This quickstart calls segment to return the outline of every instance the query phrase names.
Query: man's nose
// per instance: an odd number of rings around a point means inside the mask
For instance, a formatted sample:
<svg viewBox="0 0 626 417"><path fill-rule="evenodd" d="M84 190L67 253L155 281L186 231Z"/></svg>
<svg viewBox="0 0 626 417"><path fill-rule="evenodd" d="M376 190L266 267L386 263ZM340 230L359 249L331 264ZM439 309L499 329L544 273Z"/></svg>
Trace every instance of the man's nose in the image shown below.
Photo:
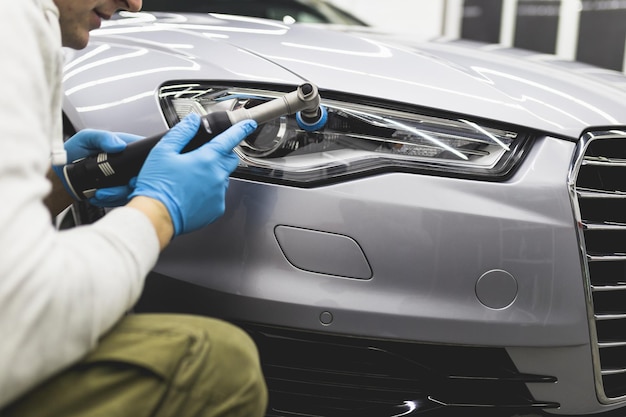
<svg viewBox="0 0 626 417"><path fill-rule="evenodd" d="M130 0L128 1L129 5L129 11L136 12L140 11L142 7L142 0Z"/></svg>
<svg viewBox="0 0 626 417"><path fill-rule="evenodd" d="M119 0L118 3L122 3L120 5L120 9L127 10L133 12L137 12L141 10L142 4L142 0Z"/></svg>

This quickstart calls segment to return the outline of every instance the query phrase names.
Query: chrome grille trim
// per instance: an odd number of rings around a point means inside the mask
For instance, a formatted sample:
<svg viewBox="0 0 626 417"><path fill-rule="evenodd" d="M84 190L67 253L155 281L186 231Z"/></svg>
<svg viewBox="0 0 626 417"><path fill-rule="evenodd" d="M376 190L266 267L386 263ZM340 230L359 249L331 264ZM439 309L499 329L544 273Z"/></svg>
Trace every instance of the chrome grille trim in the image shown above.
<svg viewBox="0 0 626 417"><path fill-rule="evenodd" d="M626 160L622 159L601 158L591 157L586 157L583 161L583 165L605 166L626 167Z"/></svg>
<svg viewBox="0 0 626 417"><path fill-rule="evenodd" d="M598 314L600 315L595 315L594 317L596 321L615 320L621 320L626 319L626 314ZM615 347L619 345L615 345L607 346L605 344L605 347ZM603 345L599 341L598 346Z"/></svg>
<svg viewBox="0 0 626 417"><path fill-rule="evenodd" d="M598 343L598 345L600 348L621 347L626 347L626 342L614 342L612 343Z"/></svg>
<svg viewBox="0 0 626 417"><path fill-rule="evenodd" d="M626 285L596 286L592 285L591 287L592 291L596 292L611 291L625 291L626 289Z"/></svg>
<svg viewBox="0 0 626 417"><path fill-rule="evenodd" d="M626 209L626 176L626 130L586 132L580 139L568 179L568 183L578 230L592 348L596 388L599 401L606 405L626 400L626 360L620 359L626 356Z"/></svg>
<svg viewBox="0 0 626 417"><path fill-rule="evenodd" d="M592 190L584 188L579 188L575 191L579 197L588 198L626 198L626 193L609 192L605 191Z"/></svg>
<svg viewBox="0 0 626 417"><path fill-rule="evenodd" d="M604 375L613 375L622 374L626 374L626 369L612 369L610 370L604 370L601 372L603 376Z"/></svg>
<svg viewBox="0 0 626 417"><path fill-rule="evenodd" d="M589 230L603 230L607 231L611 230L618 231L626 231L626 224L600 223L584 223L583 221L582 225L584 229Z"/></svg>
<svg viewBox="0 0 626 417"><path fill-rule="evenodd" d="M619 261L626 261L626 254L622 254L602 255L591 255L587 254L586 257L589 262L597 262L614 261L618 262Z"/></svg>

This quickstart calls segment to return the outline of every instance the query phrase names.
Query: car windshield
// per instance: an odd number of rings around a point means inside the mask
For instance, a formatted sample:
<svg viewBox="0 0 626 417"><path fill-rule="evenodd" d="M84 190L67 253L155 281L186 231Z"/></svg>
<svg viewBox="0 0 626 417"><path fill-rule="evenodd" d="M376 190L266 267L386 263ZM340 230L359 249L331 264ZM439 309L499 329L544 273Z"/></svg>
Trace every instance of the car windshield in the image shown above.
<svg viewBox="0 0 626 417"><path fill-rule="evenodd" d="M220 13L265 18L289 22L319 23L367 26L367 24L349 13L333 5L321 0L204 0L152 0L144 3L143 11L205 13Z"/></svg>

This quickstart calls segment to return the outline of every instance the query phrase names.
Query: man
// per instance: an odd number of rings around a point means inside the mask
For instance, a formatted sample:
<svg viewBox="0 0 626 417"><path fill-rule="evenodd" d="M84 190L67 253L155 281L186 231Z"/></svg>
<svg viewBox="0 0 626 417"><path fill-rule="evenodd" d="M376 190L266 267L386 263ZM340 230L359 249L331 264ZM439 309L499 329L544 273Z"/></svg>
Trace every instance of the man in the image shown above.
<svg viewBox="0 0 626 417"><path fill-rule="evenodd" d="M117 10L139 11L142 0L23 0L3 3L0 25L3 60L0 72L3 87L0 96L0 196L0 416L132 416L263 416L267 395L255 346L243 331L219 320L179 315L125 315L139 297L145 277L156 261L160 250L174 237L201 228L223 214L228 177L238 164L233 148L257 126L253 121L241 122L199 149L180 155L180 151L199 128L199 118L192 115L173 128L151 152L133 186L99 190L91 201L95 204L123 203L94 224L57 232L50 219L70 202L57 173L64 163L101 151L121 152L133 136L90 130L79 132L63 145L61 127L61 84L62 46L85 48L90 33Z"/></svg>

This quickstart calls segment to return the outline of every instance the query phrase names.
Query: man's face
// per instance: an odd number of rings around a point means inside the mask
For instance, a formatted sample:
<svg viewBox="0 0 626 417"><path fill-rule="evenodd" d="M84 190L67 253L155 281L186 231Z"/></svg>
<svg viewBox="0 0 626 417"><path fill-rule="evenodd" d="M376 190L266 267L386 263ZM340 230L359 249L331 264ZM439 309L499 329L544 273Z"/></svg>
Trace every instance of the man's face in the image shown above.
<svg viewBox="0 0 626 417"><path fill-rule="evenodd" d="M142 4L142 0L53 0L60 11L60 22L63 45L76 49L82 49L87 45L89 38L89 31L100 27L102 19L108 19L118 10L140 11Z"/></svg>

